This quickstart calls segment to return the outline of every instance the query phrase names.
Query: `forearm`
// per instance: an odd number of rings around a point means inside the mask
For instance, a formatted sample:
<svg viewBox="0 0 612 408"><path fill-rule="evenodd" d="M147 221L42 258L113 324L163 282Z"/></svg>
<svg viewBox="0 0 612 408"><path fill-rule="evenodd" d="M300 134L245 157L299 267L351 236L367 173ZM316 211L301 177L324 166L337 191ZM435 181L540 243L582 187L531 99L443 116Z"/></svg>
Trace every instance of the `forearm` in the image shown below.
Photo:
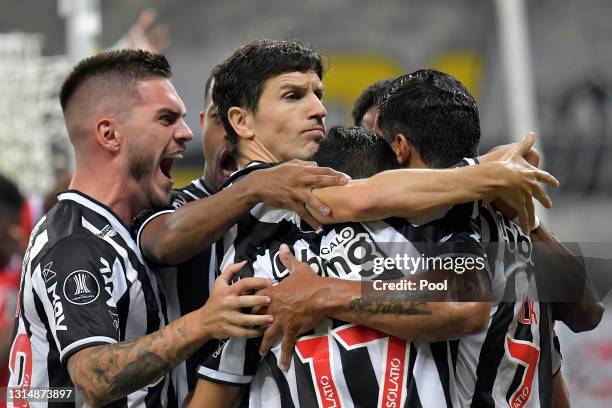
<svg viewBox="0 0 612 408"><path fill-rule="evenodd" d="M224 234L230 227L236 223L240 216L248 211L259 201L250 183L238 182L229 188L221 191L209 197L191 202L179 208L170 215L163 215L146 225L141 237L141 246L147 258L164 265L174 265L186 261L207 248Z"/></svg>
<svg viewBox="0 0 612 408"><path fill-rule="evenodd" d="M332 223L352 221L365 221L382 219L393 216L410 219L438 211L450 205L493 198L504 182L497 176L500 169L498 163L490 163L477 166L441 170L431 169L406 169L387 171L376 175L368 179L351 181L348 185L315 190L315 195L332 209L332 217L323 217L311 211L321 223Z"/></svg>
<svg viewBox="0 0 612 408"><path fill-rule="evenodd" d="M198 380L194 394L188 406L190 408L199 408L203 407L210 408L230 408L234 406L238 400L244 388L240 386L234 386L212 382L202 378Z"/></svg>
<svg viewBox="0 0 612 408"><path fill-rule="evenodd" d="M488 321L490 302L424 302L409 298L404 291L397 295L363 296L363 287L361 282L328 278L328 284L327 291L321 291L318 301L323 314L333 318L369 327L408 341L421 341L430 342L448 340L475 333L484 330ZM367 290L371 293L376 291Z"/></svg>
<svg viewBox="0 0 612 408"><path fill-rule="evenodd" d="M539 255L535 262L538 274L546 282L553 282L549 285L544 286L550 288L559 288L570 292L548 293L544 297L562 300L567 297L567 301L556 302L552 303L555 313L555 317L562 321L575 332L587 331L595 328L601 320L604 309L602 304L597 301L597 295L584 266L574 254L554 237L543 225L531 232L531 238Z"/></svg>
<svg viewBox="0 0 612 408"><path fill-rule="evenodd" d="M194 353L208 338L203 333L201 321L197 317L195 311L154 333L137 339L114 344L93 347L81 350L68 359L68 369L73 383L83 394L87 403L92 406L100 406L121 398L137 390L157 381L174 367Z"/></svg>

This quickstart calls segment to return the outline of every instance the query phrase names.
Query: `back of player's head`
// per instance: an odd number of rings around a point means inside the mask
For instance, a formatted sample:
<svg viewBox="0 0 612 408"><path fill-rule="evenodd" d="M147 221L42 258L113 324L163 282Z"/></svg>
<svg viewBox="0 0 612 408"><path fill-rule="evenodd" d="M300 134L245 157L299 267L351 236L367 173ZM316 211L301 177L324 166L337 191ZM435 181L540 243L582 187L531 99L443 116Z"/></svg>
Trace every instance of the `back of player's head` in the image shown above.
<svg viewBox="0 0 612 408"><path fill-rule="evenodd" d="M142 50L126 49L104 52L81 60L72 70L63 82L60 93L60 103L65 113L71 100L80 88L94 82L100 88L120 89L129 90L134 83L147 77L156 76L167 78L171 77L171 69L169 63L163 55L155 54ZM99 95L89 95L93 98Z"/></svg>
<svg viewBox="0 0 612 408"><path fill-rule="evenodd" d="M352 112L352 116L355 126L362 126L362 121L364 116L369 109L376 105L376 99L393 80L388 79L378 81L364 89L364 90L356 100Z"/></svg>
<svg viewBox="0 0 612 408"><path fill-rule="evenodd" d="M379 111L378 124L387 140L391 143L398 133L402 133L413 145L426 165L435 168L447 167L458 162L463 158L476 156L480 139L480 127L478 111L475 100L461 83L450 75L432 69L428 69L401 76L394 80L377 100L377 104Z"/></svg>
<svg viewBox="0 0 612 408"><path fill-rule="evenodd" d="M238 136L230 124L228 117L228 111L233 106L245 108L252 113L256 113L259 99L262 93L266 81L274 77L285 73L314 71L322 79L324 71L323 59L320 53L309 46L297 40L285 41L278 40L260 39L251 42L239 48L229 57L215 68L213 72L214 79L213 94L213 99L230 141L235 151L238 141Z"/></svg>
<svg viewBox="0 0 612 408"><path fill-rule="evenodd" d="M319 166L330 167L347 174L353 179L367 178L386 170L396 169L400 167L395 154L391 147L383 138L379 137L373 132L367 129L359 127L348 128L340 126L331 128L321 142L318 151L312 158Z"/></svg>

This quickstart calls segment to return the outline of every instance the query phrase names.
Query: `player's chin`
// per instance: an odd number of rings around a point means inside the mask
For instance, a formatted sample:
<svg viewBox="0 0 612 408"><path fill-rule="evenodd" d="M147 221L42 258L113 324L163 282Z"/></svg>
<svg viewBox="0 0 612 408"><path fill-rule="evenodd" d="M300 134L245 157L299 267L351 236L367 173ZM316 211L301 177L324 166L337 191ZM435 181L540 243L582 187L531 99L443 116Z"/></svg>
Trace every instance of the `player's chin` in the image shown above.
<svg viewBox="0 0 612 408"><path fill-rule="evenodd" d="M170 199L170 191L173 183L167 183L167 182L162 185L159 184L154 187L151 195L150 196L150 200L153 207L159 207L168 206Z"/></svg>

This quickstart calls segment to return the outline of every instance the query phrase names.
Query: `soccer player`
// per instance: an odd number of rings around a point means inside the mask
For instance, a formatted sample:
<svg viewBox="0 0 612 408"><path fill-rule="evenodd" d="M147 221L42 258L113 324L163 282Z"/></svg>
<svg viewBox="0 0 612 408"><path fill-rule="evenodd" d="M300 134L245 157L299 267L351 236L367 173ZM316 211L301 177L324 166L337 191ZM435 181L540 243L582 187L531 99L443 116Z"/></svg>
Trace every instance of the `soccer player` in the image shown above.
<svg viewBox="0 0 612 408"><path fill-rule="evenodd" d="M251 381L249 400L254 407L266 401L271 406L289 406L299 400L301 404L353 404L357 406L374 406L380 400L384 406L394 401L411 406L418 403L444 405L451 399L449 379L454 379L446 362L449 358L446 347L430 348L423 340L444 339L479 331L485 326L489 311L485 303L417 303L393 301L398 295L374 299L352 299L353 310L362 315L350 321L377 328L382 331L344 322L351 313L336 311L338 319L325 320L313 331L299 337L296 346L297 353L290 371L284 374L277 368L281 350L277 346L265 358L265 363L258 363L258 352L254 342L248 341L243 350L241 340L232 338L199 369L203 377L240 385L241 381ZM372 258L382 259L383 253L409 254L412 259L451 259L461 247L461 263L468 257L484 260L482 250L468 225L470 210L462 227L456 211L451 223L441 220L418 229L400 220L365 223L345 223L326 227L321 237L284 226L284 231L274 231L268 226L257 226L251 231L259 236L255 250L238 248L235 257L251 259L250 269L257 276L268 276L275 282L285 279L293 267L286 264L287 272L274 259L287 257L280 248L282 242L293 248L297 257L307 261L320 275L343 279L365 279L377 271L371 267ZM336 127L331 129L313 158L327 165L340 164L339 169L354 178L369 177L383 170L399 167L391 149L385 141L365 129ZM401 339L385 333L393 332L391 320L367 316L377 307L388 307L392 315L404 313L411 316L393 316L401 320L406 331ZM216 406L212 395L225 395L223 400L226 404L233 388L202 384L194 404L202 395L209 406ZM342 281L338 285L330 303L344 298ZM414 392L419 380L426 381L431 393ZM400 272L394 267L385 272L394 276ZM340 356L340 361L335 361L325 353ZM465 279L455 279L453 284L461 286ZM228 367L244 367L244 372L235 371ZM388 361L380 357L380 352L389 354ZM397 387L386 387L385 383L394 381ZM309 279L308 284L318 285L317 279ZM436 281L431 272L427 273L428 280ZM470 273L461 269L462 275L451 275L464 277ZM271 380L277 385L261 386ZM266 228L273 236L264 237ZM336 345L337 339L343 346Z"/></svg>
<svg viewBox="0 0 612 408"><path fill-rule="evenodd" d="M388 79L376 82L365 89L356 100L353 108L352 115L354 121L354 125L364 127L368 129L373 129L376 116L378 112L376 105L376 100L378 96L389 84L392 80Z"/></svg>
<svg viewBox="0 0 612 408"><path fill-rule="evenodd" d="M565 321L576 331L589 330L595 327L601 318L602 306L593 301L578 304L570 311L560 311L557 304L552 310L549 303L538 302L538 294L529 288L529 278L533 273L542 274L550 266L542 256L536 256L538 248L532 244L537 241L546 241L556 263L554 267L556 279L562 279L561 270L567 269L567 263L576 268L576 260L539 225L528 234L514 221L488 205L481 207L478 220L493 272L492 290L504 293L491 311L491 319L487 333L464 338L458 342L457 367L458 388L462 406L549 406L552 402L552 374L557 372L560 366L551 335L555 309L557 317ZM377 119L380 134L391 144L401 165L412 168L444 168L454 163L457 157L476 157L480 136L479 116L475 101L466 89L452 76L433 70L421 70L398 78L391 83L377 102L379 113Z"/></svg>
<svg viewBox="0 0 612 408"><path fill-rule="evenodd" d="M304 209L306 203L319 211L329 211L310 191L314 188L344 184L347 180L345 176L328 168L320 168L311 163L294 161L272 168L253 172L238 183L218 193L222 185L236 169L231 147L212 100L212 89L214 82L212 76L206 82L204 98L204 110L199 114L202 131L202 149L205 161L203 176L180 189L172 191L172 197L168 206L144 211L136 217L132 229L140 249L151 266L158 271L166 293L169 317L171 321L203 306L213 286L218 265L216 240L244 214L260 201L273 206L289 208L298 213L311 224L318 226L318 222ZM213 341L206 344L173 371L179 406L195 386L197 364L217 347Z"/></svg>
<svg viewBox="0 0 612 408"><path fill-rule="evenodd" d="M248 44L237 51L215 70L215 83L213 98L238 159L239 171L231 179L236 180L255 169L269 167L271 163L280 162L293 158L307 158L317 151L324 129L323 122L326 112L320 101L322 94L321 79L323 70L320 55L297 42L261 40ZM410 173L381 174L363 182L352 182L346 187L332 187L332 201L345 203L332 206L332 215L340 218L379 217L383 211L406 217L422 214L447 203L469 201L483 192L474 184L491 182L489 170L496 171L501 162L450 171L415 172L421 177L407 177ZM256 248L277 231L283 231L301 223L294 214L281 211L267 213L264 205L258 205L224 237L226 261L247 250ZM401 317L378 316L392 333L408 338L412 335ZM363 196L364 191L386 185L393 182L385 197ZM312 293L309 286L301 290L285 290L286 295L299 298L304 293ZM296 335L312 328L309 321L302 327L287 325ZM275 322L269 338L273 339L276 330L287 321L282 319L282 323ZM543 173L530 168L531 176L535 176L549 178ZM520 184L513 185L523 194L526 190ZM281 358L280 366L286 368L288 363ZM359 285L352 287L353 293L359 293ZM313 313L314 317L320 316L320 310ZM466 189L455 189L460 183ZM346 312L348 303L342 307ZM306 314L300 313L302 320ZM285 317L295 313L286 313Z"/></svg>
<svg viewBox="0 0 612 408"><path fill-rule="evenodd" d="M29 397L40 395L40 388L69 387L74 393L63 395L62 401L74 406L98 406L112 403L116 406L173 406L172 388L167 373L210 339L231 336L257 336L261 331L249 328L270 322L271 316L254 316L241 313L240 308L266 304L266 297L239 295L271 285L267 280L250 279L228 287L228 282L239 266L230 267L219 277L205 306L169 324L164 305L164 294L155 275L143 264L142 256L127 227L136 213L145 208L167 203L172 182L169 171L193 135L184 122L185 107L170 81L171 68L164 57L144 51L125 50L102 53L83 60L75 66L62 85L60 99L69 136L75 152L76 167L69 191L59 194L59 203L34 227L24 261L18 306L17 331L10 354L10 387ZM23 398L15 402L27 404Z"/></svg>

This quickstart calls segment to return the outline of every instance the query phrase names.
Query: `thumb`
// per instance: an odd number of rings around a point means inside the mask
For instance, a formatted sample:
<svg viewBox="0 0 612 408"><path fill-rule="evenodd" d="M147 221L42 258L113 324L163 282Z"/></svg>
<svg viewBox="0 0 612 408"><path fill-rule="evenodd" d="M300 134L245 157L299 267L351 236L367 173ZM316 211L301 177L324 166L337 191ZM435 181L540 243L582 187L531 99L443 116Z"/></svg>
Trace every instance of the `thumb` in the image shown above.
<svg viewBox="0 0 612 408"><path fill-rule="evenodd" d="M530 151L533 146L535 142L535 132L532 131L527 133L527 134L524 138L520 143L519 148L521 155L524 155Z"/></svg>
<svg viewBox="0 0 612 408"><path fill-rule="evenodd" d="M282 263L289 272L293 272L294 266L297 261L297 260L291 252L287 244L281 244L279 251L279 256Z"/></svg>

